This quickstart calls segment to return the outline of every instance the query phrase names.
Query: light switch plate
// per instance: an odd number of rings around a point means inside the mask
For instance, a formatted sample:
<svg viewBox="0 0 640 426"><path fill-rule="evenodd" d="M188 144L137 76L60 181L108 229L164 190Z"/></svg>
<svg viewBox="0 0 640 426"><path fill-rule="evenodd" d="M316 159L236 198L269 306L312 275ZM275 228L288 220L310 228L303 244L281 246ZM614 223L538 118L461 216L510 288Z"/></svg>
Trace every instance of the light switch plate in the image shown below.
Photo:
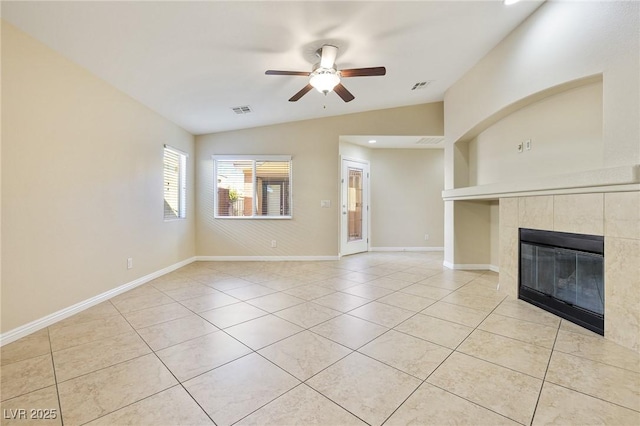
<svg viewBox="0 0 640 426"><path fill-rule="evenodd" d="M330 208L331 204L330 200L321 200L321 208Z"/></svg>

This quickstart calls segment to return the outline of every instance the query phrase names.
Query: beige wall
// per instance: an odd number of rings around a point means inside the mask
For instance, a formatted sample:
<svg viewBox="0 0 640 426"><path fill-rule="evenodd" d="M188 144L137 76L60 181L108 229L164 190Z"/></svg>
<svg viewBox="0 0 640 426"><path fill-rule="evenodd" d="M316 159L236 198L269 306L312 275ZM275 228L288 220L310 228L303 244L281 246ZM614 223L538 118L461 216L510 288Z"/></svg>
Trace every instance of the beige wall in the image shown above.
<svg viewBox="0 0 640 426"><path fill-rule="evenodd" d="M529 179L544 176L565 174L599 169L603 167L602 120L602 83L598 82L566 91L546 98L523 108L509 115L484 131L469 142L468 157L468 186L473 186L506 181L514 179ZM532 149L518 152L516 145L530 139Z"/></svg>
<svg viewBox="0 0 640 426"><path fill-rule="evenodd" d="M443 103L427 104L288 123L243 130L198 136L196 140L197 206L197 254L205 256L334 256L338 255L339 227L339 135L365 134L399 135L443 134ZM293 167L293 220L258 220L214 219L213 214L213 163L211 157L215 154L271 154L292 155ZM331 200L331 208L320 208L320 200ZM277 240L277 248L270 248L271 240Z"/></svg>
<svg viewBox="0 0 640 426"><path fill-rule="evenodd" d="M451 189L476 184L510 182L521 169L532 179L557 174L563 167L548 159L548 154L560 153L565 157L573 150L577 156L570 165L573 171L640 164L640 39L637 34L640 23L640 4L636 2L547 2L494 48L445 93L445 189ZM588 140L587 149L576 149L580 142L576 140L564 141L559 147L549 143L553 138L543 138L541 146L533 137L533 150L514 156L512 147L536 127L530 116L519 123L517 109L532 99L540 100L538 94L554 92L554 88L597 75L602 75L602 144L595 139L599 119L581 124L593 129L582 135ZM460 238L456 220L459 201L445 201L445 263L461 264L455 253L468 252L472 247L455 247L457 243L468 244L474 243ZM565 95L583 95L596 100L597 84ZM585 117L595 117L597 101L585 106ZM466 143L478 135L476 142ZM534 103L529 108L538 108Z"/></svg>
<svg viewBox="0 0 640 426"><path fill-rule="evenodd" d="M193 136L3 21L2 26L2 229L2 332L8 331L191 257L195 255L194 192L190 189L188 194L187 221L164 222L162 188L163 144L167 143L192 154L194 147ZM188 182L193 189L193 154L189 161ZM134 268L127 271L127 257L134 257Z"/></svg>
<svg viewBox="0 0 640 426"><path fill-rule="evenodd" d="M599 160L605 168L640 163L640 96L640 38L637 33L640 22L640 2L546 2L498 45L445 93L445 134L447 146L445 188L453 188L453 160L455 152L451 145L502 111L528 97L567 82L598 74L603 75L603 144Z"/></svg>
<svg viewBox="0 0 640 426"><path fill-rule="evenodd" d="M443 149L371 149L371 247L403 248L443 247L444 215L444 206L441 195L444 185ZM424 235L429 234L429 239L425 240Z"/></svg>

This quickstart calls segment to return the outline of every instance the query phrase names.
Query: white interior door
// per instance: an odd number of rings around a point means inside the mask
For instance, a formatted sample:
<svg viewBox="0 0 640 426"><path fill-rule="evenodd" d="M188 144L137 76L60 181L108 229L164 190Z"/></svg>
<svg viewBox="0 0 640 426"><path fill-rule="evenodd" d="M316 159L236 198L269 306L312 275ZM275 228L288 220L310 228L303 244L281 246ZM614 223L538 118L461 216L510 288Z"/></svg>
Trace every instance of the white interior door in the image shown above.
<svg viewBox="0 0 640 426"><path fill-rule="evenodd" d="M341 255L348 255L368 251L369 247L369 166L368 162L346 159L342 159L342 173L341 184L342 188L341 211L341 240L340 251Z"/></svg>

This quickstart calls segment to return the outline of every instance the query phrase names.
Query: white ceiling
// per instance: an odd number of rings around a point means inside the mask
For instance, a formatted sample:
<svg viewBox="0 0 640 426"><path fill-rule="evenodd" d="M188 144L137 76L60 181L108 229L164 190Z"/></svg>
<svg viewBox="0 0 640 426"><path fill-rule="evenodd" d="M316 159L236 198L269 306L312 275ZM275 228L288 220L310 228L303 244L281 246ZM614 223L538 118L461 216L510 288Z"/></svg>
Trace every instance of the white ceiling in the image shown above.
<svg viewBox="0 0 640 426"><path fill-rule="evenodd" d="M357 1L293 1L239 1L37 2L2 2L2 18L94 73L133 98L194 134L201 134L371 110L441 101L446 90L493 47L538 7L543 1L525 1L508 7L498 0L486 1ZM337 68L386 66L387 76L343 79L343 83L357 98L346 104L334 93L325 96L313 90L296 103L287 102L289 98L307 83L305 77L265 76L266 69L309 71L316 60L314 53L324 42L339 46ZM238 115L230 108L248 104L254 112ZM411 91L414 83L433 79L425 89Z"/></svg>
<svg viewBox="0 0 640 426"><path fill-rule="evenodd" d="M409 149L444 149L444 136L413 136L371 135L341 135L340 141L358 145L373 149L394 149L398 148Z"/></svg>

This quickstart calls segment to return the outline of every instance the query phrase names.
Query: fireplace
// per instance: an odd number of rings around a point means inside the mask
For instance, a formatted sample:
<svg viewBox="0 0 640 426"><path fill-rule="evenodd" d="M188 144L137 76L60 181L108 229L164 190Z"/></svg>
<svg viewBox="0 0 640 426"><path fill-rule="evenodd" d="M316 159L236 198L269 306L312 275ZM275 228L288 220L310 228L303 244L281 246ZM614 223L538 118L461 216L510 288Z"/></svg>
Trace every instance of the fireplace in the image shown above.
<svg viewBox="0 0 640 426"><path fill-rule="evenodd" d="M599 236L536 230L532 229L520 228L519 233L519 276L518 297L530 303L604 336L604 237Z"/></svg>

